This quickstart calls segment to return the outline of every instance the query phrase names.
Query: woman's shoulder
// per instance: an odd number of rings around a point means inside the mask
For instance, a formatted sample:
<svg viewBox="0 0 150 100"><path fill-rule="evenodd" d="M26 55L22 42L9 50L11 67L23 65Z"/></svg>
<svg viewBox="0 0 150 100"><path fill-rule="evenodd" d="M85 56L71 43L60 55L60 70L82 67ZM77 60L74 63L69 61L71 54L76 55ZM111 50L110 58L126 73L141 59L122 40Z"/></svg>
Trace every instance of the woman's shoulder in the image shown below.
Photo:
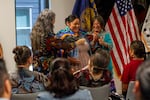
<svg viewBox="0 0 150 100"><path fill-rule="evenodd" d="M92 100L92 97L90 91L86 89L79 89L79 90L75 92L75 93L71 95L66 97L60 98L59 99L60 100ZM42 92L38 94L37 99L38 100L58 100L58 99L59 98L56 98L51 94L53 93L47 92Z"/></svg>
<svg viewBox="0 0 150 100"><path fill-rule="evenodd" d="M71 30L67 25L64 29L59 30L56 34L57 37L61 37L63 35L67 33L73 34L73 32Z"/></svg>
<svg viewBox="0 0 150 100"><path fill-rule="evenodd" d="M80 89L73 95L78 95L81 96L79 95L85 96L89 96L87 97L91 96L91 94L89 90L87 89ZM84 98L84 97L83 96L83 98Z"/></svg>
<svg viewBox="0 0 150 100"><path fill-rule="evenodd" d="M22 75L24 78L27 78L31 76L31 77L33 76L33 72L27 69L27 68L22 68L21 70L18 71L17 70L16 71L9 74L10 75L10 79L15 79L18 80L19 79L20 80L21 77L20 75ZM19 72L21 72L19 73ZM21 74L20 74L21 73Z"/></svg>
<svg viewBox="0 0 150 100"><path fill-rule="evenodd" d="M109 36L110 34L111 33L107 31L103 31L103 32L100 33L104 35L106 36Z"/></svg>
<svg viewBox="0 0 150 100"><path fill-rule="evenodd" d="M68 97L68 100L92 100L92 96L89 90L85 89L78 89L80 90L76 91L77 92L72 95Z"/></svg>

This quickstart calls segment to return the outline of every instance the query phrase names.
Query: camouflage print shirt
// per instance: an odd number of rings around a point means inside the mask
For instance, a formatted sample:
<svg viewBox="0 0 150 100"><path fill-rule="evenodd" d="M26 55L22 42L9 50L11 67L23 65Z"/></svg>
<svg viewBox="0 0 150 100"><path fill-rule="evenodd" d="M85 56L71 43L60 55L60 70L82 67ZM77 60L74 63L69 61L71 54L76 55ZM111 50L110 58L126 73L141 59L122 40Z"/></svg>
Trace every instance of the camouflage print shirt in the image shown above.
<svg viewBox="0 0 150 100"><path fill-rule="evenodd" d="M46 76L44 74L34 71L33 72L28 70L27 68L20 68L19 67L18 72L11 74L10 76L12 87L12 93L18 93L16 94L23 93L31 93L35 92L44 91L46 87L50 84L50 82Z"/></svg>

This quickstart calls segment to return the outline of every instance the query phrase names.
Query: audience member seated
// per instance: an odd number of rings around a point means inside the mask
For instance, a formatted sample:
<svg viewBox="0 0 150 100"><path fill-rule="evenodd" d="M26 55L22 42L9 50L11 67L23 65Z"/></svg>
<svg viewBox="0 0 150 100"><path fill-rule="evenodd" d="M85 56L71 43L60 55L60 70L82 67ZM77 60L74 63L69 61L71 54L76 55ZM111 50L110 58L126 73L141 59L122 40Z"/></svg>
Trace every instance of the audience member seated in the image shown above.
<svg viewBox="0 0 150 100"><path fill-rule="evenodd" d="M74 75L77 79L79 82L81 86L96 87L105 85L106 84L111 83L109 82L113 79L112 78L110 71L109 71L107 66L108 66L110 60L110 56L108 52L107 51L102 49L103 50L101 50L98 52L97 52L91 56L89 63L87 66L88 67L84 69L79 71L79 72L74 73Z"/></svg>
<svg viewBox="0 0 150 100"><path fill-rule="evenodd" d="M134 87L133 91L135 95L135 100L150 100L150 60L146 60L145 62L141 64L136 73L136 78Z"/></svg>
<svg viewBox="0 0 150 100"><path fill-rule="evenodd" d="M121 80L122 82L122 93L124 96L125 97L126 97L127 89L128 89L128 85L130 81L135 81L135 77L136 71L140 64L144 61L145 55L145 48L143 42L138 40L134 40L136 41L132 41L130 45L130 49L129 52L131 60L129 64L128 62L128 64L124 66L124 68Z"/></svg>
<svg viewBox="0 0 150 100"><path fill-rule="evenodd" d="M73 75L71 71L71 67L69 61L65 58L56 58L51 64L51 72L50 79L51 83L48 88L48 92L41 93L38 95L37 100L92 100L92 97L90 91L89 91L85 89L83 90L79 89L79 88L78 84Z"/></svg>
<svg viewBox="0 0 150 100"><path fill-rule="evenodd" d="M17 67L17 71L11 75L10 75L12 87L12 93L28 93L37 92L45 90L45 87L49 85L49 83L50 83L48 78L41 73L34 71L33 72L29 70L29 67L32 63L32 57L31 50L26 46L18 46L13 49L14 57L14 59L16 63Z"/></svg>
<svg viewBox="0 0 150 100"><path fill-rule="evenodd" d="M1 80L0 85L0 100L10 100L11 94L11 83L10 82L8 73L5 65L5 61L2 59L0 59L0 82Z"/></svg>

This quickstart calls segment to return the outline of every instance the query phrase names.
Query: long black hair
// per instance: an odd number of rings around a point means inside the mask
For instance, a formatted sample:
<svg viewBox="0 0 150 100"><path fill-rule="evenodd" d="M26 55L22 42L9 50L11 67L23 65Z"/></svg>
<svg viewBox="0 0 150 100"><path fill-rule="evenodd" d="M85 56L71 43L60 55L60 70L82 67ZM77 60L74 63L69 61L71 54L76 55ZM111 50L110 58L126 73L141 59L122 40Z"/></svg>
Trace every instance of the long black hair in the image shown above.
<svg viewBox="0 0 150 100"><path fill-rule="evenodd" d="M51 83L48 89L51 92L49 93L54 93L54 96L58 98L64 97L72 94L76 92L79 88L79 87L72 73L71 72L71 67L69 61L65 58L57 58L52 62L51 67L51 75L50 79Z"/></svg>

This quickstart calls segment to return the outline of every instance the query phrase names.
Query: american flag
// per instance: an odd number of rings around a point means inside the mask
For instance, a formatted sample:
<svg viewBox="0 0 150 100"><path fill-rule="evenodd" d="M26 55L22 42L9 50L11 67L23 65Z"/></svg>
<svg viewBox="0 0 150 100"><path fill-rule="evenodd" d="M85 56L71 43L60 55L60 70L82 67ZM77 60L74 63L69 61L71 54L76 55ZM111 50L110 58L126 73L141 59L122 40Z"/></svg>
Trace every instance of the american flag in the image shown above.
<svg viewBox="0 0 150 100"><path fill-rule="evenodd" d="M140 39L140 36L138 27L136 19L133 8L131 1L132 0L116 0L114 6L106 24L106 30L110 32L113 42L114 46L112 51L111 53L113 64L114 67L118 75L120 76L123 71L123 66L128 63L129 63L130 59L129 56L129 48L131 41L135 40Z"/></svg>

